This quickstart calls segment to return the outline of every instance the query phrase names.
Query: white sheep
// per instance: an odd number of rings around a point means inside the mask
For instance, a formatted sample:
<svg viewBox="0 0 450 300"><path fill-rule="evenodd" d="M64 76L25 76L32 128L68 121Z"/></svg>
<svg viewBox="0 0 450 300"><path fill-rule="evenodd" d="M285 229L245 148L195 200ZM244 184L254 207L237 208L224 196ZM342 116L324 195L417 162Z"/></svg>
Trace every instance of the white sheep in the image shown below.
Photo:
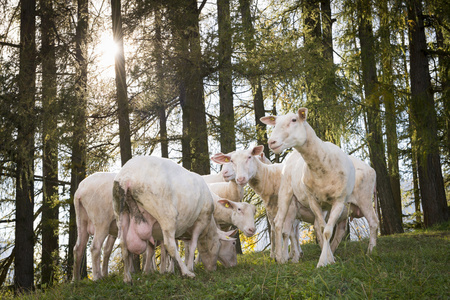
<svg viewBox="0 0 450 300"><path fill-rule="evenodd" d="M114 179L117 173L103 172L97 172L87 177L81 181L74 196L74 204L76 216L77 232L77 240L74 249L73 281L80 280L80 266L81 260L86 248L89 237L93 235L93 240L91 246L93 280L97 280L108 275L108 263L118 232L117 225L113 209L113 189ZM144 266L144 272L148 273L156 270L152 249L148 249L146 253L146 263ZM101 264L101 254L103 244L103 258Z"/></svg>
<svg viewBox="0 0 450 300"><path fill-rule="evenodd" d="M351 160L339 147L331 143L320 140L307 122L307 108L300 108L297 114L292 113L282 116L270 116L261 118L262 123L275 126L268 143L271 149L277 154L288 148L293 147L301 154L304 160L301 166L295 166L294 170L298 170L299 176L292 176L292 180L301 178L301 185L292 184L296 197L303 206L308 207L313 211L315 218L319 225L318 235L323 234L322 252L317 267L324 266L334 262L334 257L330 245L330 241L334 228L342 214L355 185L355 169ZM280 188L279 210L275 219L276 251L276 260L283 263L285 259L282 254L282 237L283 227L288 209L292 201L291 195ZM326 223L323 214L323 210L330 210L329 217ZM296 188L300 194L297 195Z"/></svg>
<svg viewBox="0 0 450 300"><path fill-rule="evenodd" d="M108 271L108 261L118 232L112 205L112 192L113 184L116 173L103 173L99 172L91 175L81 181L74 195L74 205L76 214L77 232L77 240L74 249L73 281L80 280L80 264L90 235L94 236L90 250L91 250L93 276L93 280L97 280L107 275ZM103 249L103 262L100 266L101 249L106 237L109 237Z"/></svg>
<svg viewBox="0 0 450 300"><path fill-rule="evenodd" d="M124 282L131 282L129 253L142 253L147 247L147 241L154 245L155 240L162 240L169 255L177 262L183 276L194 277L193 268L193 250L187 257L187 265L182 261L176 247L176 238L188 237L194 250L197 246L206 270L215 271L221 245L218 229L213 217L214 207L214 202L206 183L201 176L187 170L168 159L148 156L133 157L124 165L115 178L113 197L113 204L118 226L124 265Z"/></svg>
<svg viewBox="0 0 450 300"><path fill-rule="evenodd" d="M278 193L283 164L266 164L261 161L261 155L264 149L262 145L250 149L237 151L231 154L216 154L216 162L221 163L232 163L236 176L236 182L241 185L249 184L252 189L261 197L265 206L268 220L272 231L270 235L272 244L271 251L271 257L273 257L275 244L273 243L274 233L274 225L273 221L276 215L278 208ZM290 208L285 227L286 231L290 233L291 245L291 257L294 262L298 261L302 253L299 243L298 230L298 219L306 219L306 221L314 220L312 213L307 209L300 207L296 207L297 203L295 200ZM284 248L287 256L287 246L288 240L284 240L286 244ZM303 216L299 215L303 212Z"/></svg>
<svg viewBox="0 0 450 300"><path fill-rule="evenodd" d="M234 179L234 172L231 165L229 164L224 164L220 172L215 174L202 175L202 176L206 183L210 184L213 183L227 182L233 179ZM211 159L214 161L213 156Z"/></svg>
<svg viewBox="0 0 450 300"><path fill-rule="evenodd" d="M256 232L256 227L254 222L254 218L256 211L255 205L243 202L236 202L221 198L212 192L213 198L216 204L213 216L217 225L221 227L233 225L242 231L247 237L252 237Z"/></svg>

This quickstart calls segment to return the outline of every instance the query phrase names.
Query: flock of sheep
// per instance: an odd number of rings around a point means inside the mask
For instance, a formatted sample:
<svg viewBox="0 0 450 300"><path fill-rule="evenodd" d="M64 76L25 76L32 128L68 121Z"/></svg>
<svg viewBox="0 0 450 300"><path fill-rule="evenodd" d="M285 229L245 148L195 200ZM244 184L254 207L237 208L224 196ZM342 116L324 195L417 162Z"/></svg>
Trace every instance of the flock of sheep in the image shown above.
<svg viewBox="0 0 450 300"><path fill-rule="evenodd" d="M156 271L154 255L156 245L161 244L161 255L160 272L173 272L175 260L183 276L194 277L194 253L197 248L201 260L207 270L214 271L219 260L226 268L237 264L234 231L221 231L233 224L247 236L256 234L254 219L256 206L241 201L244 195L244 187L247 183L262 199L271 228L271 257L281 264L287 261L298 262L303 253L299 243L299 221L313 224L322 250L317 267L335 262L333 254L343 237L349 217L366 217L370 228L369 253L376 244L378 221L373 205L372 197L376 196L375 189L376 173L371 167L357 158L347 155L336 145L320 140L307 122L307 108L300 108L296 114L292 113L281 116L269 116L261 118L262 123L275 126L268 143L271 150L277 154L288 148L295 148L283 164L273 164L263 155L264 145L227 154L217 153L210 159L222 165L221 173L202 176L187 170L168 159L150 156L135 157L128 161L118 173L96 173L84 179L80 184L74 198L78 235L74 251L74 280L80 280L80 263L90 235L94 236L91 248L93 279L97 280L108 274L108 262L116 237L120 237L120 244L124 266L124 282L131 282L132 263L131 254L146 254L144 272ZM185 261L181 259L176 240L183 240L185 244ZM102 265L100 265L101 250L105 239Z"/></svg>

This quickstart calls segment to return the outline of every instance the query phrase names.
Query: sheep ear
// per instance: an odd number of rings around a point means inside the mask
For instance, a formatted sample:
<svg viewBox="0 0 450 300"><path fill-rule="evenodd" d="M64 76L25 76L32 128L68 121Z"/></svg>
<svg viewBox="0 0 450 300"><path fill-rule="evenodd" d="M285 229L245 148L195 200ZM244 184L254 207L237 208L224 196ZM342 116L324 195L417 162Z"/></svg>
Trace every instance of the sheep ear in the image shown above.
<svg viewBox="0 0 450 300"><path fill-rule="evenodd" d="M275 116L264 116L266 117L262 117L261 116L260 121L263 123L267 125L275 126L276 120L277 117Z"/></svg>
<svg viewBox="0 0 450 300"><path fill-rule="evenodd" d="M226 236L231 237L237 234L239 230L240 229L236 229L229 231L225 232Z"/></svg>
<svg viewBox="0 0 450 300"><path fill-rule="evenodd" d="M219 202L217 203L219 203L225 207L225 208L229 208L231 209L233 208L233 204L232 201L230 201L226 199L221 199L217 201Z"/></svg>
<svg viewBox="0 0 450 300"><path fill-rule="evenodd" d="M219 164L223 164L228 163L231 161L231 156L227 154L219 153L215 153L211 158L211 160Z"/></svg>
<svg viewBox="0 0 450 300"><path fill-rule="evenodd" d="M263 154L264 148L264 146L262 145L257 145L259 146L255 146L252 150L252 153L250 153L254 156L259 156L262 152Z"/></svg>
<svg viewBox="0 0 450 300"><path fill-rule="evenodd" d="M298 114L300 118L302 121L306 121L308 112L308 109L303 107L298 110Z"/></svg>

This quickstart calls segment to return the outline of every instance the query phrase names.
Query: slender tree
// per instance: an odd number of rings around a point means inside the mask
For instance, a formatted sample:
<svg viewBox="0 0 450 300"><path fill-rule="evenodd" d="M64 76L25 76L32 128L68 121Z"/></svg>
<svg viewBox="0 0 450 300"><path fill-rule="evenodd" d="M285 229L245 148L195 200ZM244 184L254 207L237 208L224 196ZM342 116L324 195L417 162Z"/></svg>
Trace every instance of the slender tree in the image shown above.
<svg viewBox="0 0 450 300"><path fill-rule="evenodd" d="M232 50L232 33L230 17L230 0L217 0L218 22L219 48L219 86L220 108L220 114L219 118L220 122L220 138L221 150L224 154L236 150L234 122L233 94L232 87L232 64L231 60Z"/></svg>
<svg viewBox="0 0 450 300"><path fill-rule="evenodd" d="M411 98L410 113L412 117L413 125L416 134L416 138L413 142L413 147L417 148L417 159L420 189L422 200L422 205L424 216L424 223L427 227L437 223L446 222L449 218L449 213L446 200L440 161L437 128L437 118L428 64L427 49L427 44L424 27L422 5L420 1L412 0L407 1L409 32L410 66Z"/></svg>
<svg viewBox="0 0 450 300"><path fill-rule="evenodd" d="M397 211L401 219L402 216L402 205L400 185L400 177L398 157L398 146L396 101L395 101L393 81L393 62L391 40L391 28L390 23L391 15L388 6L388 0L377 1L379 8L380 27L379 32L380 37L381 65L382 70L381 81L381 93L385 109L386 142L387 144L387 163L393 195Z"/></svg>
<svg viewBox="0 0 450 300"><path fill-rule="evenodd" d="M87 78L88 74L87 70L88 62L87 58L88 26L88 21L89 13L87 0L78 0L76 36L75 37L75 53L76 65L75 92L73 112L73 128L72 145L71 168L71 181L70 200L71 198L70 208L68 258L67 275L70 280L72 277L73 255L73 248L77 239L76 226L75 211L73 203L73 198L76 190L79 184L86 176L86 138L87 134L86 121L87 95ZM85 265L86 267L86 258L82 265L82 276L86 274Z"/></svg>
<svg viewBox="0 0 450 300"><path fill-rule="evenodd" d="M53 0L41 0L41 26L42 48L41 54L42 68L42 96L43 118L42 130L43 144L43 194L42 217L42 258L41 262L42 270L42 283L50 285L54 282L56 269L59 259L59 230L59 211L58 188L58 154L57 123L58 119L57 90L56 64L55 47L55 25L53 5Z"/></svg>
<svg viewBox="0 0 450 300"><path fill-rule="evenodd" d="M163 52L162 25L162 9L161 5L156 5L154 9L155 23L155 31L154 52L153 54L155 58L156 78L157 89L156 94L157 100L157 107L159 118L160 132L160 136L161 156L168 158L168 145L167 122L166 107L167 109L165 94L166 85L165 85L163 57Z"/></svg>
<svg viewBox="0 0 450 300"><path fill-rule="evenodd" d="M383 140L382 135L380 117L380 97L377 84L377 78L374 48L374 39L371 20L371 11L370 1L366 0L357 0L357 7L359 28L358 31L361 48L361 61L362 77L364 88L367 118L368 139L371 161L377 174L377 184L378 198L380 199L382 214L382 225L386 234L401 233L403 230L400 217L396 209L386 164Z"/></svg>
<svg viewBox="0 0 450 300"><path fill-rule="evenodd" d="M251 0L239 0L240 10L242 18L242 23L244 38L244 43L246 50L246 56L250 63L249 72L247 76L251 86L253 96L253 100L257 138L257 143L260 145L266 145L268 140L266 130L266 125L259 121L261 117L265 116L265 110L263 94L262 83L259 68L254 59L256 49L255 32L251 11ZM268 147L265 147L264 152L267 158L270 154Z"/></svg>
<svg viewBox="0 0 450 300"><path fill-rule="evenodd" d="M126 78L125 61L123 37L121 6L121 0L111 0L112 15L113 37L115 42L118 47L118 50L115 57L115 74L118 110L119 128L120 144L121 162L123 166L132 157L131 148L131 142L130 127L128 103L127 88Z"/></svg>
<svg viewBox="0 0 450 300"><path fill-rule="evenodd" d="M19 90L17 109L17 119L16 162L16 213L15 236L15 257L14 284L18 292L26 292L31 290L34 285L34 249L35 237L33 228L34 214L34 169L33 165L34 161L34 137L36 125L35 120L35 81L36 59L35 33L36 27L35 23L36 17L36 4L35 0L22 0L20 3L20 67L18 80Z"/></svg>

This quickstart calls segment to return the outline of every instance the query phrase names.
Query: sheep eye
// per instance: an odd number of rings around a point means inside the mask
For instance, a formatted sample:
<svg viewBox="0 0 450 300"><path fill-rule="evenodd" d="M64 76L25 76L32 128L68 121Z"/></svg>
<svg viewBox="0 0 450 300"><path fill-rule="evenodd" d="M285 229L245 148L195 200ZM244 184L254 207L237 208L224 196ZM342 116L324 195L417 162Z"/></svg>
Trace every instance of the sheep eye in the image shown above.
<svg viewBox="0 0 450 300"><path fill-rule="evenodd" d="M293 117L292 122L296 122L297 120L298 119L294 118Z"/></svg>

